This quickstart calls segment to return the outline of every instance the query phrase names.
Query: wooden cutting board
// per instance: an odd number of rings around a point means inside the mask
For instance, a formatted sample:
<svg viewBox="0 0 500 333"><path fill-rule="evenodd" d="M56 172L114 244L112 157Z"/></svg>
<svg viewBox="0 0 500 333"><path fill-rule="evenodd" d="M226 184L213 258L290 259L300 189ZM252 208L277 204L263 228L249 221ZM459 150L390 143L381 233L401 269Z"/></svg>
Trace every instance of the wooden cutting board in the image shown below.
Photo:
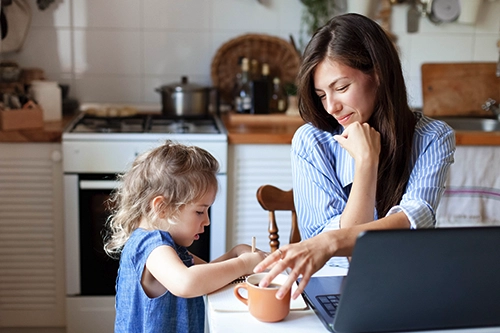
<svg viewBox="0 0 500 333"><path fill-rule="evenodd" d="M494 114L490 112L484 111L481 107L488 98L492 98L500 103L500 78L496 77L496 63L427 63L422 65L423 113L430 116L483 116L490 117Z"/></svg>

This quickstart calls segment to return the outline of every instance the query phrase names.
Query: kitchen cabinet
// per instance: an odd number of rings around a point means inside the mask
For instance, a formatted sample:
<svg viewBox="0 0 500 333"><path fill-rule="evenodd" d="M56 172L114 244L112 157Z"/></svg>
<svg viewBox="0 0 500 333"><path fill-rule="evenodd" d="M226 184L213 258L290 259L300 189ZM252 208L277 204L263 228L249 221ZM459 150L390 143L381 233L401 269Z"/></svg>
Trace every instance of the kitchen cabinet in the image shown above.
<svg viewBox="0 0 500 333"><path fill-rule="evenodd" d="M65 326L64 269L63 202L61 143L0 143L0 316L0 327L61 327Z"/></svg>
<svg viewBox="0 0 500 333"><path fill-rule="evenodd" d="M446 185L446 189L436 212L438 227L455 227L500 225L500 175L498 167L500 163L500 146L457 146L454 158L455 162L451 165Z"/></svg>
<svg viewBox="0 0 500 333"><path fill-rule="evenodd" d="M259 186L266 184L271 184L286 190L292 189L292 180L290 154L290 144L238 144L229 146L228 193L228 214L227 218L228 232L228 249L239 243L250 244L252 237L256 236L256 246L265 251L269 251L268 224L268 212L261 207L256 198L256 193ZM287 244L290 231L290 225L291 217L289 212L277 212L276 214L281 237L280 241L281 245ZM280 224L280 220L286 222Z"/></svg>

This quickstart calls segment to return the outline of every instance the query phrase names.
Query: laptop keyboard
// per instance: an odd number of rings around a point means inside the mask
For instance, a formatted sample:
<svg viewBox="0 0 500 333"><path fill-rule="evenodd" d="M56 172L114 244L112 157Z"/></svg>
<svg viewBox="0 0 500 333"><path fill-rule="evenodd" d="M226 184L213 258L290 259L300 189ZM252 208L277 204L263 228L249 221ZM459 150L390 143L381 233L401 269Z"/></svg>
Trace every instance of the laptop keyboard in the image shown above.
<svg viewBox="0 0 500 333"><path fill-rule="evenodd" d="M328 314L333 317L334 316L339 302L340 296L339 294L334 294L330 295L322 295L316 296L317 299Z"/></svg>

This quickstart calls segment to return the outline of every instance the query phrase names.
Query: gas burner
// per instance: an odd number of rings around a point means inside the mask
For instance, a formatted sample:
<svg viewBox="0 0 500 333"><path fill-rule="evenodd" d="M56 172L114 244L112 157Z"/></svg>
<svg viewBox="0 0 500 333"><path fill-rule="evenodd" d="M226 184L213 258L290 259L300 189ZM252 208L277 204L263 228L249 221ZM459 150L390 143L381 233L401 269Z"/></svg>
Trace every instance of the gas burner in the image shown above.
<svg viewBox="0 0 500 333"><path fill-rule="evenodd" d="M76 133L139 133L144 132L145 124L145 118L141 117L125 118L100 117L84 116L75 126L72 131Z"/></svg>
<svg viewBox="0 0 500 333"><path fill-rule="evenodd" d="M219 134L220 132L215 123L214 118L152 118L150 132L155 133L165 133L180 134L184 133L189 134Z"/></svg>
<svg viewBox="0 0 500 333"><path fill-rule="evenodd" d="M132 134L136 133L179 134L222 134L223 132L213 116L197 117L187 117L183 118L175 117L168 117L160 115L145 114L141 114L126 118L122 117L99 117L83 114L68 131L71 133L107 133L111 134L118 133L128 133Z"/></svg>

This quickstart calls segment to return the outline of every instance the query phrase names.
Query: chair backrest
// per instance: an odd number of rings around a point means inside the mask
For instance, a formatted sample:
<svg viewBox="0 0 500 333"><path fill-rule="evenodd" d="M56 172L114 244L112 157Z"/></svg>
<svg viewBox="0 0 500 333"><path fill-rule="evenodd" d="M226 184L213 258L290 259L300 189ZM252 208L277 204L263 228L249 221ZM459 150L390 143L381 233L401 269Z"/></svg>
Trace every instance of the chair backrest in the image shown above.
<svg viewBox="0 0 500 333"><path fill-rule="evenodd" d="M269 224L268 228L271 252L273 252L279 248L279 237L275 211L291 211L291 226L289 243L295 243L301 240L293 198L293 190L285 191L272 185L262 185L257 191L257 199L262 208L269 212Z"/></svg>

